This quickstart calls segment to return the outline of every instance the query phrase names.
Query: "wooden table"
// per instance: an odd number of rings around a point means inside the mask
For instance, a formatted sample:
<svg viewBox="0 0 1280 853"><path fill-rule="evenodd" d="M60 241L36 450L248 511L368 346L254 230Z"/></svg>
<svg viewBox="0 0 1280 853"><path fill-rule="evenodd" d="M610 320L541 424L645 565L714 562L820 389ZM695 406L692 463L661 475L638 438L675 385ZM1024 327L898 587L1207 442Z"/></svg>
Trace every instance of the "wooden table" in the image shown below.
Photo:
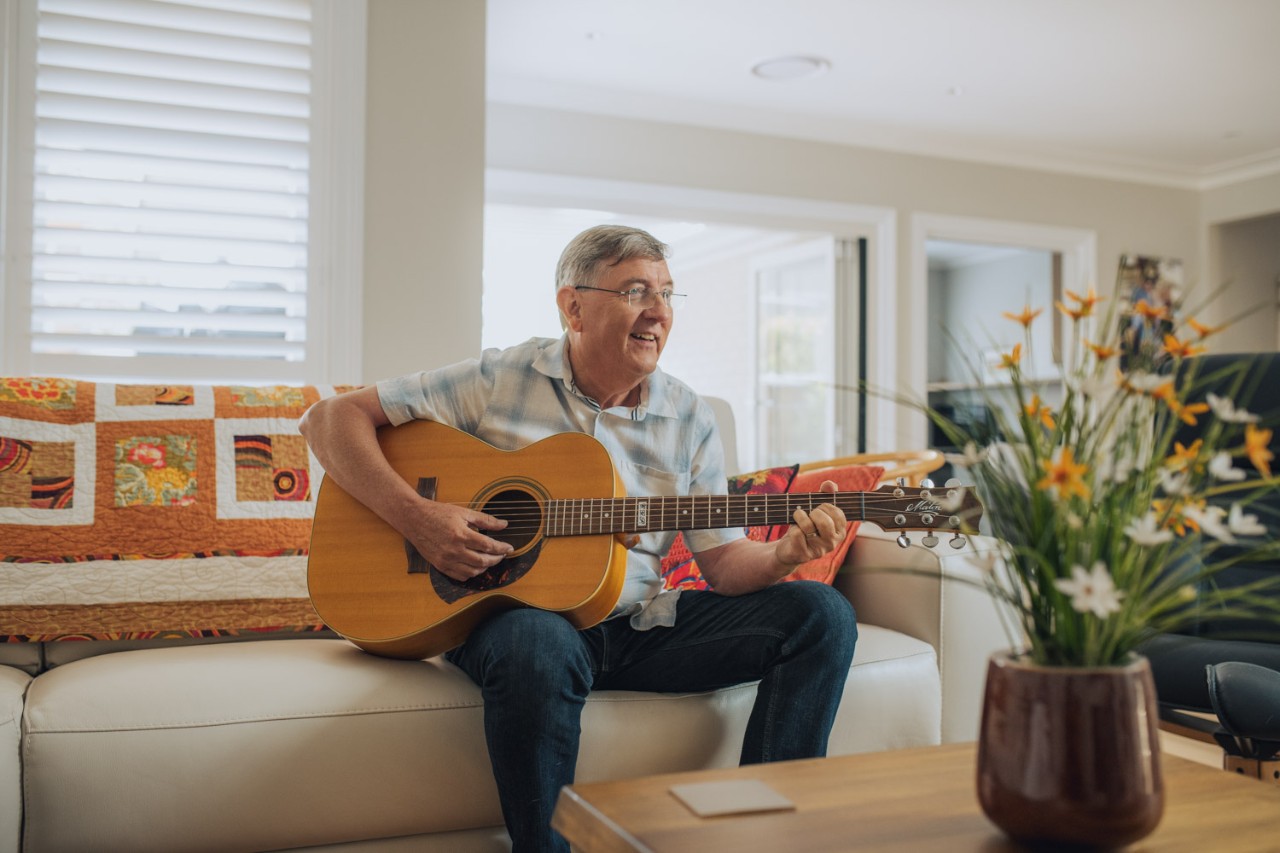
<svg viewBox="0 0 1280 853"><path fill-rule="evenodd" d="M886 851L950 853L1016 851L1025 849L1006 838L982 813L976 797L974 744L934 747L575 785L562 789L551 824L582 853L609 851L697 851ZM1155 832L1129 848L1134 853L1280 851L1280 787L1165 754L1162 758L1166 789L1165 814ZM796 804L796 810L699 818L669 792L671 785L730 779L759 779Z"/></svg>

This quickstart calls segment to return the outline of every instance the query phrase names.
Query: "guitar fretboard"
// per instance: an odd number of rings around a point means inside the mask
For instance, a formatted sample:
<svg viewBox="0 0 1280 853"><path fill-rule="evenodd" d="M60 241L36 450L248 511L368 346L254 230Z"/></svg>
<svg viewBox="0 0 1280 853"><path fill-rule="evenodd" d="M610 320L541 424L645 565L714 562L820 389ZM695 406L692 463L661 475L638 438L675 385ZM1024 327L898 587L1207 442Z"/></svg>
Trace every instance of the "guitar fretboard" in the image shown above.
<svg viewBox="0 0 1280 853"><path fill-rule="evenodd" d="M839 507L850 521L868 520L868 497L874 502L878 495L873 492L818 493L753 495L714 495L551 500L546 503L546 536L567 536L755 526L790 523L795 509L811 511L823 503L832 503ZM940 510L934 505L931 510L936 513Z"/></svg>

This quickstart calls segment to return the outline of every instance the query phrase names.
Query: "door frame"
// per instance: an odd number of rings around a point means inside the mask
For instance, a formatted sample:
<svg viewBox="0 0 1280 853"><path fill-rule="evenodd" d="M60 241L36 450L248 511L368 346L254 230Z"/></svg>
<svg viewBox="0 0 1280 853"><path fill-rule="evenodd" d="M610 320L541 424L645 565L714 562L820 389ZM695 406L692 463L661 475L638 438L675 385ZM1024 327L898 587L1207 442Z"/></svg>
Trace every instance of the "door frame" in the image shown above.
<svg viewBox="0 0 1280 853"><path fill-rule="evenodd" d="M1098 287L1097 232L1090 230L961 216L920 213L911 215L910 221L908 286L904 295L906 305L915 306L914 322L927 311L928 291L928 269L927 242L934 239L993 244L1056 252L1062 256L1062 286L1083 294L1090 287ZM927 400L927 346L901 346L901 386L913 399ZM904 447L927 447L928 423L918 412L904 408L899 412L899 434ZM928 329L922 337L918 325L911 329L899 330L903 340L924 339L938 330ZM1017 311L1021 306L993 306L993 311ZM1056 323L1063 324L1066 318L1055 316ZM1065 340L1066 330L1061 330L1060 335Z"/></svg>

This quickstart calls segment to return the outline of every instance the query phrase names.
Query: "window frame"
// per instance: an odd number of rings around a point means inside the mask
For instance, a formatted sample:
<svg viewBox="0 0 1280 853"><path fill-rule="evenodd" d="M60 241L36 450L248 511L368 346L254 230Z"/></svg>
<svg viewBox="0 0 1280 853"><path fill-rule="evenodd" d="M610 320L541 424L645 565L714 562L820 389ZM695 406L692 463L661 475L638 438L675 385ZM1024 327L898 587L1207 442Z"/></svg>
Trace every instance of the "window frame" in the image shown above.
<svg viewBox="0 0 1280 853"><path fill-rule="evenodd" d="M309 182L306 353L297 384L344 384L361 382L365 123L367 48L367 0L312 0L311 140ZM4 176L0 210L0 375L31 375L31 314L37 0L20 0L0 6L0 147L0 176ZM232 378L218 359L200 359L172 373L126 377L134 382L140 379L202 381L274 381L267 363L255 362ZM98 378L115 378L82 366L64 373L73 377L79 370ZM64 363L89 362L88 357L68 356Z"/></svg>

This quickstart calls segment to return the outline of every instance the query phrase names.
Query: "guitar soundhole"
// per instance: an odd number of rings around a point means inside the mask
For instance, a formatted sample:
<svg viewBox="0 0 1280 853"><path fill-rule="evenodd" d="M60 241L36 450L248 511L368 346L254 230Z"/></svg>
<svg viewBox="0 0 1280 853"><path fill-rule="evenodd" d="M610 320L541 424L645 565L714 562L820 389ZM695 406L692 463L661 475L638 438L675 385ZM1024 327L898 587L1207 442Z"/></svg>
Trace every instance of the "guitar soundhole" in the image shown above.
<svg viewBox="0 0 1280 853"><path fill-rule="evenodd" d="M490 537L509 544L514 548L513 556L525 550L537 539L542 527L543 506L532 494L519 490L511 489L502 491L490 497L480 509L487 514L506 520L509 524L504 530L489 533Z"/></svg>
<svg viewBox="0 0 1280 853"><path fill-rule="evenodd" d="M517 489L507 489L487 496L479 505L479 509L487 514L506 520L509 524L504 530L486 533L492 538L511 544L514 551L499 563L471 579L461 582L452 579L432 568L430 574L433 588L444 602L453 603L467 596L506 586L520 579L534 566L540 553L542 542L543 505L533 494Z"/></svg>

